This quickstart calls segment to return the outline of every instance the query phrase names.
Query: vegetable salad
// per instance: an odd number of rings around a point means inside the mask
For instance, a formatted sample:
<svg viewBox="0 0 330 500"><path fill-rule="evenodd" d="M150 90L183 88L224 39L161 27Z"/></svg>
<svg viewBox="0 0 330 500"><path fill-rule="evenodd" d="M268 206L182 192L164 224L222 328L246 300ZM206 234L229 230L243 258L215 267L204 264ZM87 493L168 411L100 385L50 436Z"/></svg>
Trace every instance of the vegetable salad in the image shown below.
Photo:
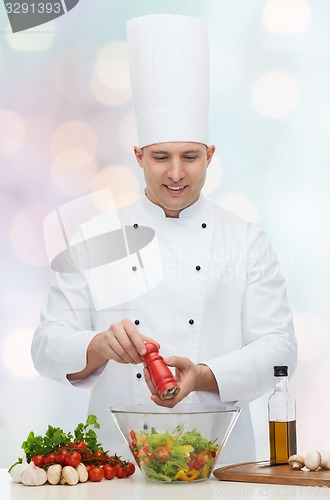
<svg viewBox="0 0 330 500"><path fill-rule="evenodd" d="M131 448L135 458L141 469L149 480L156 481L170 482L177 481L190 481L202 480L208 478L221 448L216 444L216 440L212 442L204 438L196 429L184 432L184 426L180 425L172 432L159 433L153 427L150 434L143 431L138 432L133 430L130 432L131 442Z"/></svg>

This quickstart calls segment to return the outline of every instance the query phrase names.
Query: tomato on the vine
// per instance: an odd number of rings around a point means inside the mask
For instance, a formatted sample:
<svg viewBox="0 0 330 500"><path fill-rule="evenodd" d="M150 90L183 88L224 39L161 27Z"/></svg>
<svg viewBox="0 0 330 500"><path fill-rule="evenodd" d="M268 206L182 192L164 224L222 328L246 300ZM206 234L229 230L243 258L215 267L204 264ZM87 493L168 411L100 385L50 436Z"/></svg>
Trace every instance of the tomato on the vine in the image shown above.
<svg viewBox="0 0 330 500"><path fill-rule="evenodd" d="M35 465L39 467L45 464L45 459L44 455L40 454L37 454L31 458L31 461L33 461Z"/></svg>
<svg viewBox="0 0 330 500"><path fill-rule="evenodd" d="M109 480L113 479L116 475L116 468L112 466L109 464L104 464L102 468L103 468L104 476L105 479Z"/></svg>
<svg viewBox="0 0 330 500"><path fill-rule="evenodd" d="M81 440L76 440L78 441L74 441L73 446L74 450L75 449L83 455L86 450L87 446L85 442Z"/></svg>
<svg viewBox="0 0 330 500"><path fill-rule="evenodd" d="M56 458L55 459L56 463L62 465L66 465L66 458L68 455L68 451L66 448L62 448L58 451L60 452L56 454Z"/></svg>
<svg viewBox="0 0 330 500"><path fill-rule="evenodd" d="M135 465L131 462L127 462L126 465L126 473L127 477L128 477L134 474L135 470Z"/></svg>
<svg viewBox="0 0 330 500"><path fill-rule="evenodd" d="M115 465L116 473L116 477L120 479L123 478L127 477L126 469L124 465L124 464L119 463Z"/></svg>
<svg viewBox="0 0 330 500"><path fill-rule="evenodd" d="M101 481L104 477L104 472L102 468L98 466L92 466L89 470L88 472L89 480L93 482L97 482Z"/></svg>
<svg viewBox="0 0 330 500"><path fill-rule="evenodd" d="M93 458L93 454L90 449L87 448L85 451L83 456L84 460L89 460Z"/></svg>
<svg viewBox="0 0 330 500"><path fill-rule="evenodd" d="M56 453L54 452L52 452L45 456L44 460L44 464L55 464L56 462Z"/></svg>
<svg viewBox="0 0 330 500"><path fill-rule="evenodd" d="M73 453L67 455L65 461L67 466L68 465L73 467L77 467L81 462L81 455L78 451L74 451Z"/></svg>

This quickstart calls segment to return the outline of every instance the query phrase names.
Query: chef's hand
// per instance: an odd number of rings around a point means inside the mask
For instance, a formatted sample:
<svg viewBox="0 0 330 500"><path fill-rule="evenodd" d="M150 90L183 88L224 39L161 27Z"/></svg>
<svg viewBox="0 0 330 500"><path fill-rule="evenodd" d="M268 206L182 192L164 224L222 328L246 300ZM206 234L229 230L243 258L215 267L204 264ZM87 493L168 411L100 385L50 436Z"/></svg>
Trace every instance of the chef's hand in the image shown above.
<svg viewBox="0 0 330 500"><path fill-rule="evenodd" d="M145 341L150 341L155 343L158 347L160 347L159 343L152 339L141 334L134 324L129 320L125 320L112 324L107 330L96 335L93 340L94 342L94 349L106 360L113 360L125 364L137 364L143 362L142 358L146 353Z"/></svg>
<svg viewBox="0 0 330 500"><path fill-rule="evenodd" d="M217 383L212 371L206 365L200 364L194 364L189 358L174 356L164 358L164 362L169 366L175 368L175 378L180 388L179 393L169 400L163 400L159 397L151 379L149 371L146 367L144 370L144 376L147 384L151 392L151 400L160 406L172 408L186 397L193 391L205 391L218 393L219 392Z"/></svg>
<svg viewBox="0 0 330 500"><path fill-rule="evenodd" d="M109 360L113 360L120 363L127 364L137 364L143 361L142 356L147 353L144 341L152 341L159 347L159 343L152 339L141 334L133 323L129 320L125 320L112 324L106 331L97 333L90 342L87 351L87 362L85 368L79 372L67 374L68 380L73 381L85 378L107 362Z"/></svg>

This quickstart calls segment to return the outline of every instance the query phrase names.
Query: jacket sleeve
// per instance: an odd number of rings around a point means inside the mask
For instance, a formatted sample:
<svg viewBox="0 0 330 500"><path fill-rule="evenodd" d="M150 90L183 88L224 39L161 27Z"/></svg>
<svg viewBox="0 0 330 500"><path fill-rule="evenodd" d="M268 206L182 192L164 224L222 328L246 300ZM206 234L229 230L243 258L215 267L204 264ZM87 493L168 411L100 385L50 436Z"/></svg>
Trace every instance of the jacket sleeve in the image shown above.
<svg viewBox="0 0 330 500"><path fill-rule="evenodd" d="M51 287L41 312L41 322L36 331L33 338L31 352L35 367L41 375L63 382L69 383L66 378L66 374L80 372L86 365L86 353L88 345L95 334L91 312L91 300L87 284L82 272L75 273L56 273L55 280Z"/></svg>
<svg viewBox="0 0 330 500"><path fill-rule="evenodd" d="M215 375L219 389L221 402L233 402L238 406L243 406L270 390L273 386L273 366L278 365L288 365L290 377L296 368L297 358L297 344L293 327L292 312L287 299L286 284L281 274L278 260L265 235L256 225L250 224L247 228L246 238L245 281L243 288L241 315L241 326L242 348L234 350L217 358L203 361Z"/></svg>

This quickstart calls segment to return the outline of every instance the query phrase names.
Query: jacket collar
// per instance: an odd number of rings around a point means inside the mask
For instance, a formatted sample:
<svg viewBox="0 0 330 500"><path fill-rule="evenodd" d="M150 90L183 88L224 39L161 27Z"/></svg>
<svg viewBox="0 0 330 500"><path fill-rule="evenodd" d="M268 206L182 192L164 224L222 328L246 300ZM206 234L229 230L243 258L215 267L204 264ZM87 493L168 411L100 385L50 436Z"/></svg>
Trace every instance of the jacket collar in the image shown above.
<svg viewBox="0 0 330 500"><path fill-rule="evenodd" d="M205 204L205 197L201 194L199 198L195 203L188 207L182 210L179 215L179 219L191 218L200 215L202 211ZM142 197L142 205L145 210L150 214L158 218L166 219L167 218L163 209L163 208L155 204L149 200L145 193Z"/></svg>

